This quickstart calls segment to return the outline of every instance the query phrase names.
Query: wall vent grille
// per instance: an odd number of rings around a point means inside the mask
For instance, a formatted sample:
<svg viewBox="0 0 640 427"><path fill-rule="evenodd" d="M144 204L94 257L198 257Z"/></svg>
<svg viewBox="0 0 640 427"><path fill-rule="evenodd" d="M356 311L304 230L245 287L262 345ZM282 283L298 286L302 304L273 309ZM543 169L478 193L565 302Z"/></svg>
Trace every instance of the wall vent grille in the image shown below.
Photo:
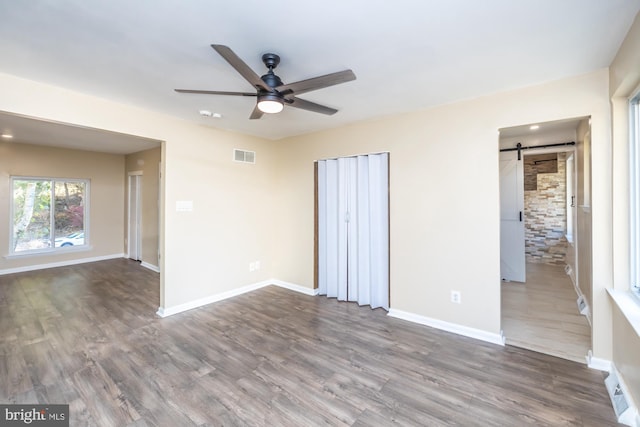
<svg viewBox="0 0 640 427"><path fill-rule="evenodd" d="M254 151L250 151L238 149L234 149L234 153L233 157L234 161L238 162L255 164L256 153Z"/></svg>
<svg viewBox="0 0 640 427"><path fill-rule="evenodd" d="M582 294L577 300L578 309L581 315L587 315L588 311L588 309L585 298Z"/></svg>
<svg viewBox="0 0 640 427"><path fill-rule="evenodd" d="M630 406L627 400L624 386L619 379L616 370L614 368L605 380L605 384L611 400L618 422L626 425L633 426L635 422L635 411Z"/></svg>

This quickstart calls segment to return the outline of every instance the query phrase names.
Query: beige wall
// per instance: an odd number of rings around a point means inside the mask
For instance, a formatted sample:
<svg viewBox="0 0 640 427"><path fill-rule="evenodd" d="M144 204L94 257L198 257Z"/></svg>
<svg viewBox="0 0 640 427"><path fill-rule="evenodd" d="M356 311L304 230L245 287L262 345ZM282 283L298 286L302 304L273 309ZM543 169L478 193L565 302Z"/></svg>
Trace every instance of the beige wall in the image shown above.
<svg viewBox="0 0 640 427"><path fill-rule="evenodd" d="M0 207L0 270L6 270L44 264L63 262L79 259L122 255L122 239L124 224L122 213L124 201L124 156L30 145L20 143L0 142L0 194L2 201ZM6 258L10 243L9 217L10 179L12 175L90 179L90 199L89 222L90 250L64 253Z"/></svg>
<svg viewBox="0 0 640 427"><path fill-rule="evenodd" d="M124 243L124 254L128 251L127 241L128 237L128 207L129 195L128 180L130 172L141 172L141 240L141 261L152 267L159 267L159 194L160 189L159 168L161 160L161 147L130 154L125 157L125 205L124 216L125 220Z"/></svg>
<svg viewBox="0 0 640 427"><path fill-rule="evenodd" d="M204 127L164 115L0 73L0 110L33 117L107 130L163 141L164 177L163 223L161 275L161 306L168 308L265 280L274 276L274 259L271 249L277 235L274 226L274 196L276 167L274 155L265 141L257 138ZM116 251L121 252L123 247L124 179L124 161L119 173L117 212L113 216L120 226L111 233L117 237ZM257 164L253 165L232 162L233 147L257 151ZM193 212L176 212L176 201L193 200ZM249 273L249 262L260 260L262 269Z"/></svg>
<svg viewBox="0 0 640 427"><path fill-rule="evenodd" d="M638 15L610 68L610 89L613 120L612 132L613 138L613 209L614 227L613 231L614 269L614 280L613 285L617 290L628 291L630 286L629 261L629 179L628 98L638 91L640 84L640 15ZM640 338L620 311L616 307L614 310L612 338L614 347L613 360L629 389L636 404L640 404Z"/></svg>
<svg viewBox="0 0 640 427"><path fill-rule="evenodd" d="M603 205L597 209L604 228L596 235L601 241L597 255L603 262L599 277L609 277L611 252L608 210L610 184L608 77L606 69L597 72L547 84L503 93L413 113L361 123L315 134L291 138L278 142L278 214L280 234L278 249L278 273L280 278L309 287L313 287L313 160L361 153L390 151L391 281L391 308L495 333L500 331L498 129L517 125L592 115L594 139L600 161L596 168L602 183L595 196ZM605 357L611 356L610 340L595 338L594 350ZM451 289L461 291L463 304L450 304ZM610 334L606 324L597 330L597 335Z"/></svg>
<svg viewBox="0 0 640 427"><path fill-rule="evenodd" d="M614 349L613 360L636 404L640 403L640 340L637 334L621 311L616 307L613 311L613 340L615 344Z"/></svg>

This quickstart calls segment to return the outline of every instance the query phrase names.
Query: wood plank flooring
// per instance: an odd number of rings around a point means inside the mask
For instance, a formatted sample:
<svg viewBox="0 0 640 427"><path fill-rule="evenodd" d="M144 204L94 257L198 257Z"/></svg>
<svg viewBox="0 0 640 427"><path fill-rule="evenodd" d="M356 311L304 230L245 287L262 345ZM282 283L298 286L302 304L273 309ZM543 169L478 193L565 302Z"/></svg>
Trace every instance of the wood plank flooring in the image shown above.
<svg viewBox="0 0 640 427"><path fill-rule="evenodd" d="M577 295L570 278L565 273L561 266L528 263L527 268L527 283L502 282L502 327L508 344L583 363L591 346L591 329L585 316L579 313L576 301Z"/></svg>
<svg viewBox="0 0 640 427"><path fill-rule="evenodd" d="M385 426L389 425L416 426L617 426L603 382L603 374L576 363L509 346L501 347L388 317L385 312L321 297L310 297L273 286L163 319L154 315L158 302L158 275L129 260L112 260L0 277L0 401L8 403L70 403L71 426Z"/></svg>

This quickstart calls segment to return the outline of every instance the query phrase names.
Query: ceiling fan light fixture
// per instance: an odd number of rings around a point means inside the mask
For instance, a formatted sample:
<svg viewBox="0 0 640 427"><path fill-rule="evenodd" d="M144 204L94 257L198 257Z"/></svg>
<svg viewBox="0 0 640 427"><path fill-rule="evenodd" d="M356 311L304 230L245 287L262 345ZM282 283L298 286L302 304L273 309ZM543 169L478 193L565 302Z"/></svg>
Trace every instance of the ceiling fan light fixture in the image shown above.
<svg viewBox="0 0 640 427"><path fill-rule="evenodd" d="M279 97L275 95L268 94L266 95L260 96L257 105L258 109L264 113L271 114L279 113L283 110L284 106L283 101Z"/></svg>
<svg viewBox="0 0 640 427"><path fill-rule="evenodd" d="M355 80L356 77L352 70L348 69L286 84L273 72L281 60L277 54L267 53L262 56L262 61L269 71L260 77L234 52L229 47L224 45L212 44L211 47L239 73L254 88L255 92L239 92L186 89L173 89L179 93L257 97L257 101L248 119L252 120L261 118L265 114L276 114L281 112L284 108L285 103L290 107L328 115L334 115L339 110L298 98L295 95L320 89ZM205 115L209 117L219 117L214 113L207 111Z"/></svg>

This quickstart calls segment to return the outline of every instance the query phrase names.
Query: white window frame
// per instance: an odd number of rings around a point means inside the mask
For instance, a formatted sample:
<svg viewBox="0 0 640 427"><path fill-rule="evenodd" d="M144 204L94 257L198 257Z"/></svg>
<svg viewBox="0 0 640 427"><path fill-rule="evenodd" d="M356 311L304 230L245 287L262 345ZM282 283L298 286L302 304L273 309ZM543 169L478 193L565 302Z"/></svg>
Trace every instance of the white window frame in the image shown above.
<svg viewBox="0 0 640 427"><path fill-rule="evenodd" d="M631 275L630 280L630 289L636 296L640 297L640 91L629 100L629 126L630 132L629 136L630 178L630 270Z"/></svg>
<svg viewBox="0 0 640 427"><path fill-rule="evenodd" d="M28 176L10 176L10 195L9 199L10 205L9 230L9 257L19 257L31 255L43 254L61 252L67 252L73 250L85 250L90 247L89 245L90 183L90 179L44 177ZM51 209L51 223L50 227L51 233L51 247L19 251L15 252L14 229L14 209L15 209L13 192L14 190L14 182L19 180L47 181L51 181L51 197L52 203L55 203L55 184L58 182L72 182L83 183L85 187L84 198L83 226L84 230L84 244L71 247L55 247L55 231L54 224L55 204Z"/></svg>

